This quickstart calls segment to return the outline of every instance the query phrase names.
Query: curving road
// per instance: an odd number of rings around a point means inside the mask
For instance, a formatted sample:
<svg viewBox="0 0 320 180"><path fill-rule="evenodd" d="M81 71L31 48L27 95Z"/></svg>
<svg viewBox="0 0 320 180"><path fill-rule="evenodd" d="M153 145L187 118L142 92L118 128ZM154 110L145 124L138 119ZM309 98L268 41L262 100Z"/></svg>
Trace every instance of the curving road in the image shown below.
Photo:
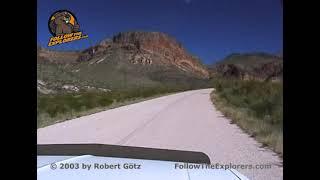
<svg viewBox="0 0 320 180"><path fill-rule="evenodd" d="M264 180L276 180L283 179L282 167L282 163L278 156L268 149L262 148L260 144L246 134L234 124L230 124L230 120L226 118L218 111L214 107L210 99L210 93L213 89L204 89L200 90L188 91L146 101L109 110L67 121L43 128L37 129L37 144L94 143L133 146L194 151L200 151L205 153L209 156L212 163L240 165L252 165L271 164L271 168L265 169L236 169L251 179Z"/></svg>

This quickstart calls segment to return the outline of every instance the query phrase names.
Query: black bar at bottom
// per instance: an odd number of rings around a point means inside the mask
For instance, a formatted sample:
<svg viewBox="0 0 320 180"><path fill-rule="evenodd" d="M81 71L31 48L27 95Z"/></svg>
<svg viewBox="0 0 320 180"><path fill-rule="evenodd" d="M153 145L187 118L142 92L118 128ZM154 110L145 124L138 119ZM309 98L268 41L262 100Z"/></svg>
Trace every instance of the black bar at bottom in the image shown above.
<svg viewBox="0 0 320 180"><path fill-rule="evenodd" d="M90 155L108 157L126 158L137 159L157 160L168 161L180 162L195 163L199 163L210 164L210 160L208 156L204 153L200 152L175 150L159 149L139 147L121 146L115 145L93 144L42 144L37 146L37 155L49 155L56 156L54 155L65 156L71 156Z"/></svg>

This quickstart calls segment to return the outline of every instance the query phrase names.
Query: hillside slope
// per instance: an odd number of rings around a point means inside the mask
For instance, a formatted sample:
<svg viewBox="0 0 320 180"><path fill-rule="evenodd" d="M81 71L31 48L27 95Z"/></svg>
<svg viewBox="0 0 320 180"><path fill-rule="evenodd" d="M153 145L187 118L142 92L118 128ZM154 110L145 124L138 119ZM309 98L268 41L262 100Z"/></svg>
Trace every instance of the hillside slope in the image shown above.
<svg viewBox="0 0 320 180"><path fill-rule="evenodd" d="M200 61L190 54L173 38L166 34L158 32L125 32L116 35L110 39L103 40L98 44L82 51L64 52L53 51L39 47L37 60L38 68L38 79L46 85L38 85L38 89L43 88L51 89L54 92L62 91L64 85L76 86L79 90L91 87L110 89L136 88L143 87L170 86L180 86L186 88L191 88L204 87L209 77L209 73L206 67Z"/></svg>

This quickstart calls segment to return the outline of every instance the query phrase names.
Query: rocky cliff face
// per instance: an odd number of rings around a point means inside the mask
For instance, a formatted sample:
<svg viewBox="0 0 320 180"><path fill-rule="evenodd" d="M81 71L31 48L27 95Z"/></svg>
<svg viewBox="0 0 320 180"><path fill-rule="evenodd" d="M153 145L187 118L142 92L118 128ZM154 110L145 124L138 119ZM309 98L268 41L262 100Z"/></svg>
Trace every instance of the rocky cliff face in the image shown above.
<svg viewBox="0 0 320 180"><path fill-rule="evenodd" d="M173 38L166 34L158 32L126 32L124 33L120 33L116 35L111 39L107 39L102 41L98 44L85 50L77 52L68 52L54 51L38 47L38 61L45 60L55 63L73 63L87 61L107 57L118 52L126 55L126 59L121 59L136 65L144 66L148 65L173 66L188 73L204 78L209 78L209 73L205 66L203 66L199 60L191 55Z"/></svg>
<svg viewBox="0 0 320 180"><path fill-rule="evenodd" d="M212 78L213 77L218 76L222 76L228 78L236 78L243 79L245 72L240 68L235 65L231 64L219 64L210 69Z"/></svg>
<svg viewBox="0 0 320 180"><path fill-rule="evenodd" d="M68 91L86 90L86 86L94 87L97 89L101 88L114 90L119 89L149 87L158 87L160 86L172 88L181 88L192 89L206 87L209 79L209 74L206 67L203 66L199 60L191 55L173 38L163 33L155 32L127 32L125 33L120 33L110 39L106 39L95 45L82 51L66 52L50 50L44 48L38 47L37 56L37 77L40 82L45 82L45 85L39 84L38 89L40 93L44 93Z"/></svg>
<svg viewBox="0 0 320 180"><path fill-rule="evenodd" d="M171 37L166 34L158 32L126 32L124 33L120 33L113 37L112 39L103 41L97 45L86 50L82 52L81 56L79 57L79 61L87 61L97 56L101 56L109 54L117 50L121 49L125 53L129 54L128 61L133 64L140 65L151 65L153 64L166 66L167 65L172 65L182 70L205 78L209 78L209 74L205 66L202 65L199 60L195 58L191 55L183 48L181 44Z"/></svg>
<svg viewBox="0 0 320 180"><path fill-rule="evenodd" d="M276 61L272 62L266 63L259 67L255 68L254 69L252 74L256 77L258 77L267 81L272 80L282 80L283 72L283 62L281 61Z"/></svg>

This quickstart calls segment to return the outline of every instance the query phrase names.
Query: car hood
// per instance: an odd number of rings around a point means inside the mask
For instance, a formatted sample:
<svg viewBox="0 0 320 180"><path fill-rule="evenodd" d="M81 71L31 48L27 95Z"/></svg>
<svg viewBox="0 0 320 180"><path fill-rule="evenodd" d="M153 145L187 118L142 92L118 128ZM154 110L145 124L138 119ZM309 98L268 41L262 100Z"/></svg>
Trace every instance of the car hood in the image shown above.
<svg viewBox="0 0 320 180"><path fill-rule="evenodd" d="M165 161L123 158L105 157L86 155L80 156L37 156L37 176L38 180L94 180L113 180L111 179L120 180L176 180L247 180L247 178L235 170L233 169L214 169L200 168L196 169L192 168L186 168L186 165L190 165L187 167L198 167L193 165L202 165L200 164L186 163ZM91 169L87 169L89 165Z"/></svg>

